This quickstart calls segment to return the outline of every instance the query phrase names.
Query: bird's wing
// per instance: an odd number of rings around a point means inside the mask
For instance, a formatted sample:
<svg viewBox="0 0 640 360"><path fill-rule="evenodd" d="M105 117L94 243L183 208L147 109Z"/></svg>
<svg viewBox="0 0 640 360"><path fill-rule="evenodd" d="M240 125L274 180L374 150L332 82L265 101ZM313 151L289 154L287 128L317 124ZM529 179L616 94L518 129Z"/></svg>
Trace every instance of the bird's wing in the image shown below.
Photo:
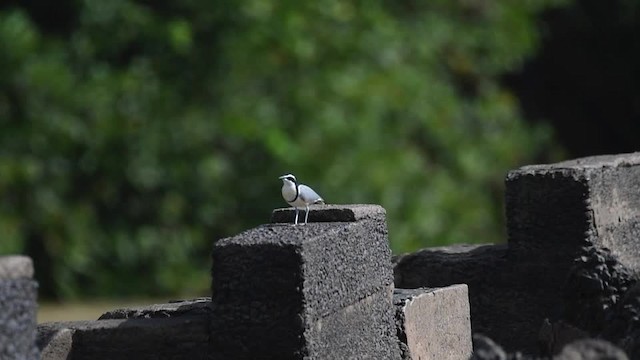
<svg viewBox="0 0 640 360"><path fill-rule="evenodd" d="M303 184L299 184L299 196L305 203L310 204L318 203L320 201L324 202L323 201L323 200L314 190L307 186Z"/></svg>

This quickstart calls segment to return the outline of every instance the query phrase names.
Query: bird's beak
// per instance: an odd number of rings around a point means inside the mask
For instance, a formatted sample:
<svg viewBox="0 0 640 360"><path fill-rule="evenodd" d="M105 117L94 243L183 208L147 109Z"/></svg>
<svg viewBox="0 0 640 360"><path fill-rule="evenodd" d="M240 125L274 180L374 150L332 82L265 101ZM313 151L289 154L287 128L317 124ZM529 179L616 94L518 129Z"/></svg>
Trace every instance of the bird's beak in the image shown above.
<svg viewBox="0 0 640 360"><path fill-rule="evenodd" d="M282 180L283 179L287 176L284 175L282 177L281 175L278 179Z"/></svg>

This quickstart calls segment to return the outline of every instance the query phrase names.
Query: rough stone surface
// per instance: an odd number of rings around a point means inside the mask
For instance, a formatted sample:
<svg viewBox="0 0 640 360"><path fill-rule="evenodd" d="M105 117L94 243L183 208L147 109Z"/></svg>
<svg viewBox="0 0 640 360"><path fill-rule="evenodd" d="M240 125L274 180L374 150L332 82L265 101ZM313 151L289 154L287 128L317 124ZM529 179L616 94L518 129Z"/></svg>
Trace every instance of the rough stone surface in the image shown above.
<svg viewBox="0 0 640 360"><path fill-rule="evenodd" d="M309 218L308 222L353 222L368 219L384 219L386 215L385 209L378 205L357 204L341 205L327 204L329 205L314 205L310 206ZM280 208L273 211L271 218L271 223L293 223L295 216L295 212L294 208ZM300 213L304 215L304 211Z"/></svg>
<svg viewBox="0 0 640 360"><path fill-rule="evenodd" d="M32 260L26 256L13 255L11 256L0 256L0 280L15 279L22 279L20 278L32 279L34 273Z"/></svg>
<svg viewBox="0 0 640 360"><path fill-rule="evenodd" d="M429 288L446 287L455 284L467 284L468 288L471 314L471 326L474 333L484 333L506 342L517 341L527 341L519 339L519 335L508 329L523 328L529 325L520 310L522 306L528 306L525 296L517 296L517 290L512 287L514 283L512 266L506 262L507 250L506 245L454 245L456 246L428 248L414 253L399 256L394 259L395 265L394 273L396 288L416 288L425 287ZM539 325L530 331L532 336L536 335Z"/></svg>
<svg viewBox="0 0 640 360"><path fill-rule="evenodd" d="M75 330L67 328L58 328L52 327L46 330L42 326L38 330L37 344L40 351L42 360L66 360L71 359L71 354L73 342L73 335Z"/></svg>
<svg viewBox="0 0 640 360"><path fill-rule="evenodd" d="M42 360L79 359L105 360L110 359L151 359L155 360L168 359L176 360L185 359L208 359L210 354L209 345L209 318L201 316L182 316L172 318L120 319L89 321L47 323L38 326L38 339L37 343L43 355Z"/></svg>
<svg viewBox="0 0 640 360"><path fill-rule="evenodd" d="M35 345L36 331L37 283L31 279L34 272L30 258L19 256L10 256L8 257L0 257L0 359L7 360L38 359L38 353Z"/></svg>
<svg viewBox="0 0 640 360"><path fill-rule="evenodd" d="M506 205L509 240L509 261L531 270L519 276L523 281L534 276L545 280L539 284L544 293L532 298L532 302L538 305L540 301L547 306L537 306L539 316L554 319L563 319L595 336L605 328L612 309L630 285L636 281L640 270L640 153L584 158L556 164L529 166L510 172L507 178ZM555 299L553 303L546 302L546 298Z"/></svg>
<svg viewBox="0 0 640 360"><path fill-rule="evenodd" d="M274 299L280 305L281 291L298 298L290 300L298 302L304 297L306 314L312 318L321 317L355 302L393 283L392 268L385 224L381 221L362 221L353 223L320 223L301 226L277 225L279 224L261 226L227 239L221 240L214 245L212 278L213 297L214 303L236 302L240 298L254 299L258 297L266 299Z"/></svg>
<svg viewBox="0 0 640 360"><path fill-rule="evenodd" d="M399 339L402 343L403 359L468 359L472 352L471 327L467 285L461 284L443 288L421 289L395 289L394 294L394 303L396 310L396 323Z"/></svg>
<svg viewBox="0 0 640 360"><path fill-rule="evenodd" d="M567 281L563 289L565 306L564 317L567 321L594 335L600 333L610 325L616 305L629 288L636 280L635 274L629 269L621 265L617 259L606 249L599 249L594 246L583 248L583 254L574 261L574 265L569 272Z"/></svg>
<svg viewBox="0 0 640 360"><path fill-rule="evenodd" d="M539 354L538 332L546 318L554 322L564 320L585 330L594 336L607 327L616 306L628 287L637 281L640 268L640 153L578 159L557 164L528 166L509 172L506 181L506 208L508 232L508 246L455 247L448 249L430 249L397 258L395 271L396 285L400 287L423 287L444 286L456 283L467 283L469 287L473 331L489 335L509 351L521 350L529 354Z"/></svg>
<svg viewBox="0 0 640 360"><path fill-rule="evenodd" d="M216 243L213 252L212 283L214 311L212 329L212 342L216 353L243 359L263 358L290 359L315 358L315 352L322 353L324 347L314 340L313 326L321 326L322 338L338 340L333 327L340 325L344 308L353 308L354 324L364 318L371 319L382 316L379 333L395 333L392 315L385 319L383 313L373 313L374 309L382 309L385 302L389 313L392 308L392 298L388 288L394 286L385 218L373 216L354 222L310 223L306 225L274 224L261 226ZM375 354L388 339L360 337L362 358L385 358L389 353ZM367 212L371 207L361 210L352 206L353 213ZM368 310L365 299L375 297ZM342 344L334 342L332 346L340 348ZM351 336L343 332L340 337L347 338Z"/></svg>
<svg viewBox="0 0 640 360"><path fill-rule="evenodd" d="M178 300L163 304L155 304L144 306L111 310L101 315L98 320L115 319L151 318L166 318L187 315L196 315L207 316L211 314L212 310L211 298L205 297L191 300Z"/></svg>
<svg viewBox="0 0 640 360"><path fill-rule="evenodd" d="M392 292L392 285L387 288L366 297L353 304L320 319L307 321L304 331L307 350L302 359L399 359L400 353L396 338L395 327L391 326L393 319L393 308L390 303Z"/></svg>
<svg viewBox="0 0 640 360"><path fill-rule="evenodd" d="M559 355L553 358L555 360L592 360L596 359L601 360L628 360L628 358L624 351L606 341L598 339L582 339L569 344L565 347Z"/></svg>
<svg viewBox="0 0 640 360"><path fill-rule="evenodd" d="M556 267L570 265L582 246L594 246L608 249L625 266L637 272L640 270L640 248L637 243L640 238L640 153L588 157L555 164L526 166L510 172L507 177L506 201L510 250L522 260L533 262L551 256Z"/></svg>
<svg viewBox="0 0 640 360"><path fill-rule="evenodd" d="M602 337L615 342L626 351L630 358L635 359L640 358L640 283L634 283L624 295L618 303L612 308L604 329L602 333Z"/></svg>

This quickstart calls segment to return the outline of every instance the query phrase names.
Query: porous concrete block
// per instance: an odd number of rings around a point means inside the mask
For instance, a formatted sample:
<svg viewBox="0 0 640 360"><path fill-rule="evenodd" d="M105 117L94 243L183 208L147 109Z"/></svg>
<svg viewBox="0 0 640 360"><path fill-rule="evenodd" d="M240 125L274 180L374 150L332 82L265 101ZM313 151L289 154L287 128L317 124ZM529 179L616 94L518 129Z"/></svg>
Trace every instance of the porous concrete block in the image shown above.
<svg viewBox="0 0 640 360"><path fill-rule="evenodd" d="M179 316L167 318L119 319L47 323L38 325L38 346L42 352L42 360L61 360L65 359L84 360L143 359L156 360L169 359L173 360L202 359L210 359L209 340L209 329L210 319L205 316Z"/></svg>
<svg viewBox="0 0 640 360"><path fill-rule="evenodd" d="M0 359L7 360L37 359L39 355L35 345L36 331L37 289L37 283L32 279L33 273L33 266L30 258L23 256L0 257Z"/></svg>
<svg viewBox="0 0 640 360"><path fill-rule="evenodd" d="M224 355L232 354L239 359L267 358L280 359L314 358L314 347L307 329L317 323L339 324L329 320L332 316L370 296L381 293L394 284L384 216L374 216L352 222L321 222L304 225L278 224L264 225L216 243L212 254L213 264L212 269L213 309L212 340L215 352ZM365 348L376 349L379 338L362 338L362 343L370 342ZM326 324L323 329L327 335L336 330ZM385 300L388 307L393 306L390 292ZM390 317L385 325L392 333L393 323ZM367 212L356 207L351 211L357 214ZM367 317L372 318L380 314L369 313Z"/></svg>
<svg viewBox="0 0 640 360"><path fill-rule="evenodd" d="M310 206L309 217L308 222L353 222L368 219L380 219L384 220L386 216L386 212L384 208L378 205L360 204L352 204L344 205L329 204L325 205L314 205ZM281 208L273 210L271 218L271 223L293 223L295 216L295 212L294 208ZM302 209L300 214L304 215L304 209Z"/></svg>
<svg viewBox="0 0 640 360"><path fill-rule="evenodd" d="M403 352L403 359L418 359L467 360L472 354L472 344L469 301L467 285L459 284L442 288L420 289L396 289L394 293L394 303L396 310L396 324L399 338Z"/></svg>
<svg viewBox="0 0 640 360"><path fill-rule="evenodd" d="M542 260L548 263L554 263L565 268L571 266L571 261L576 258L584 247L591 246L608 250L625 266L636 272L640 272L640 153L588 157L554 164L526 166L510 172L506 180L506 207L510 254L522 261L536 262Z"/></svg>

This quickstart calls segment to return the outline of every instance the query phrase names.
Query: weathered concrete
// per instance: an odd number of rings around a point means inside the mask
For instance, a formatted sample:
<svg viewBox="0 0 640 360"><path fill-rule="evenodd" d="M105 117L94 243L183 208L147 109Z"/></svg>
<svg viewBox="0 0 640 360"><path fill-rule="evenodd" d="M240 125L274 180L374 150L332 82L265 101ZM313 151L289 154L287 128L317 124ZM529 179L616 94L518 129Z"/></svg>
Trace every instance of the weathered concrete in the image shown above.
<svg viewBox="0 0 640 360"><path fill-rule="evenodd" d="M344 214L361 219L353 222L310 223L306 225L274 224L261 226L216 243L213 252L212 282L214 311L212 329L212 341L216 353L241 359L265 358L282 359L316 358L328 348L349 350L354 346L344 339L356 339L349 332L360 331L358 347L362 358L393 358L388 350L397 346L392 316L392 299L390 289L393 285L393 280L386 226L382 208L373 206L328 208L332 214ZM364 322L376 318L381 323L371 325L378 330L365 329ZM351 316L350 321L361 326L343 328L345 316ZM317 218L326 218L319 210ZM371 214L363 217L354 214Z"/></svg>
<svg viewBox="0 0 640 360"><path fill-rule="evenodd" d="M42 352L42 360L57 360L90 359L94 360L123 359L147 359L151 360L172 359L208 359L210 355L209 346L209 318L205 316L194 316L188 315L168 318L124 319L46 323L38 326L38 339L37 343Z"/></svg>
<svg viewBox="0 0 640 360"><path fill-rule="evenodd" d="M24 256L9 256L0 258L0 359L7 360L37 359L39 355L35 345L36 331L37 287L37 283L32 280L33 270L31 259Z"/></svg>
<svg viewBox="0 0 640 360"><path fill-rule="evenodd" d="M309 218L308 222L352 222L369 219L385 219L386 213L385 209L379 205L357 204L339 205L331 204L325 205L314 205L310 206ZM272 223L292 223L295 216L295 212L294 208L281 208L273 210L271 220Z"/></svg>
<svg viewBox="0 0 640 360"><path fill-rule="evenodd" d="M420 289L396 289L394 293L394 304L396 308L396 324L403 354L403 359L436 359L467 360L471 356L472 348L470 314L467 285L461 284L442 288Z"/></svg>
<svg viewBox="0 0 640 360"><path fill-rule="evenodd" d="M469 287L473 331L487 334L510 351L521 350L531 354L539 354L538 333L545 320L549 319L553 323L562 320L588 331L592 337L604 329L612 309L630 285L637 281L640 267L640 153L579 159L556 164L528 166L509 172L506 181L506 208L508 231L508 246L455 247L446 249L428 249L414 254L398 257L395 271L396 287L425 287L444 286L456 283L467 283Z"/></svg>

